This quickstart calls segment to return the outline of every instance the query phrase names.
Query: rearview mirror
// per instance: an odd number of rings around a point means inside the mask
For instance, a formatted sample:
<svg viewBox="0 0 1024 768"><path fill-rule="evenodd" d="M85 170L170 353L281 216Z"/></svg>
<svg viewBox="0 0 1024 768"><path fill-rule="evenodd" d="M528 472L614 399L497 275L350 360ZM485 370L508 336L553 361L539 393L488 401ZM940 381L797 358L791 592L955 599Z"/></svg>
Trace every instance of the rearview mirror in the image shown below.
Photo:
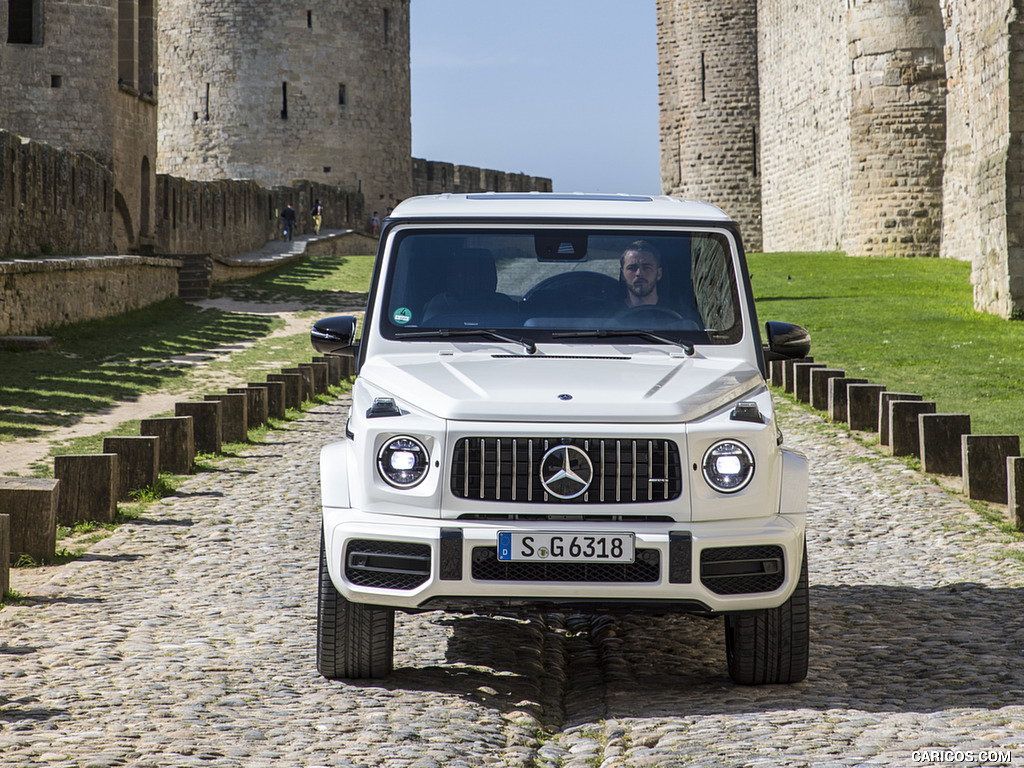
<svg viewBox="0 0 1024 768"><path fill-rule="evenodd" d="M809 354L811 346L810 336L807 330L801 326L789 323L776 321L770 321L765 323L767 342L764 352L764 356L766 363L774 360L803 358Z"/></svg>
<svg viewBox="0 0 1024 768"><path fill-rule="evenodd" d="M357 319L353 316L333 316L316 321L310 332L311 343L315 350L323 354L343 354L351 356L355 356L358 346L355 341L355 336L357 325Z"/></svg>

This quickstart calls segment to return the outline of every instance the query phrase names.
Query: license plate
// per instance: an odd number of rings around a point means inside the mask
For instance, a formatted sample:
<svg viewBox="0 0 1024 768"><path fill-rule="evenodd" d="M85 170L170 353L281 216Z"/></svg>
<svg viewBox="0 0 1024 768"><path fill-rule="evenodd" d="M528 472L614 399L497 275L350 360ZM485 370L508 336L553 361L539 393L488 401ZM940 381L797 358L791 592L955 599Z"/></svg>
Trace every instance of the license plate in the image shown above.
<svg viewBox="0 0 1024 768"><path fill-rule="evenodd" d="M635 535L631 533L603 533L599 534L514 532L498 532L498 560L504 562L585 562L634 563Z"/></svg>

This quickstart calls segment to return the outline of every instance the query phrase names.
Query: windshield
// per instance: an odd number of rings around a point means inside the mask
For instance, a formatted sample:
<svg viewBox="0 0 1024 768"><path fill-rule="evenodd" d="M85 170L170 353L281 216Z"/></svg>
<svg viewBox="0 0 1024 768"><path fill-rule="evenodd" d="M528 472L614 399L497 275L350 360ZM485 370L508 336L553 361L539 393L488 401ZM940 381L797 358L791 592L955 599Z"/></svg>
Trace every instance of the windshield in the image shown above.
<svg viewBox="0 0 1024 768"><path fill-rule="evenodd" d="M429 331L459 331L458 335L472 337L472 330L502 330L539 340L578 338L621 338L630 331L652 331L673 342L733 344L742 337L741 318L730 240L724 232L705 231L624 229L537 229L414 230L397 233L389 268L381 326L383 336L396 339L449 338L454 335Z"/></svg>

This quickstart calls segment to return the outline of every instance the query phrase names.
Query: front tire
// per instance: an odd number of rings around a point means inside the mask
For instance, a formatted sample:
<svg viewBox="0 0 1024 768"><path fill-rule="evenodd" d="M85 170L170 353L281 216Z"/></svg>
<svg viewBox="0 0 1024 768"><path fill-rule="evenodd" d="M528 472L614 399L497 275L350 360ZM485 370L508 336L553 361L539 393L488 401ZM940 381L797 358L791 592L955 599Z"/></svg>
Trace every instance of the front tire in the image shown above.
<svg viewBox="0 0 1024 768"><path fill-rule="evenodd" d="M800 682L806 678L809 658L809 593L806 544L799 579L792 596L781 607L726 615L725 620L726 647L729 674L733 681L743 685L786 684Z"/></svg>
<svg viewBox="0 0 1024 768"><path fill-rule="evenodd" d="M317 625L317 669L324 677L330 679L348 679L381 678L387 676L393 669L394 609L353 603L339 594L331 580L328 568L324 538L321 532Z"/></svg>

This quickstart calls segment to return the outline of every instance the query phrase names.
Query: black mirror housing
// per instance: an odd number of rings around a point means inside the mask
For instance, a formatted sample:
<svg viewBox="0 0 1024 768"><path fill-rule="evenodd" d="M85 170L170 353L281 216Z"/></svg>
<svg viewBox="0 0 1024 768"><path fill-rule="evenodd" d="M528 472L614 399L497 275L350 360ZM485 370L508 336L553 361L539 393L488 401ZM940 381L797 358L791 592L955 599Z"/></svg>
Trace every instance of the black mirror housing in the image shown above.
<svg viewBox="0 0 1024 768"><path fill-rule="evenodd" d="M333 316L316 321L310 332L310 338L313 348L322 354L342 354L354 357L358 350L358 345L355 340L357 320L354 316Z"/></svg>
<svg viewBox="0 0 1024 768"><path fill-rule="evenodd" d="M769 321L765 323L767 343L764 356L766 361L786 359L797 359L805 357L810 353L811 343L809 332L801 326L789 323L776 321Z"/></svg>

